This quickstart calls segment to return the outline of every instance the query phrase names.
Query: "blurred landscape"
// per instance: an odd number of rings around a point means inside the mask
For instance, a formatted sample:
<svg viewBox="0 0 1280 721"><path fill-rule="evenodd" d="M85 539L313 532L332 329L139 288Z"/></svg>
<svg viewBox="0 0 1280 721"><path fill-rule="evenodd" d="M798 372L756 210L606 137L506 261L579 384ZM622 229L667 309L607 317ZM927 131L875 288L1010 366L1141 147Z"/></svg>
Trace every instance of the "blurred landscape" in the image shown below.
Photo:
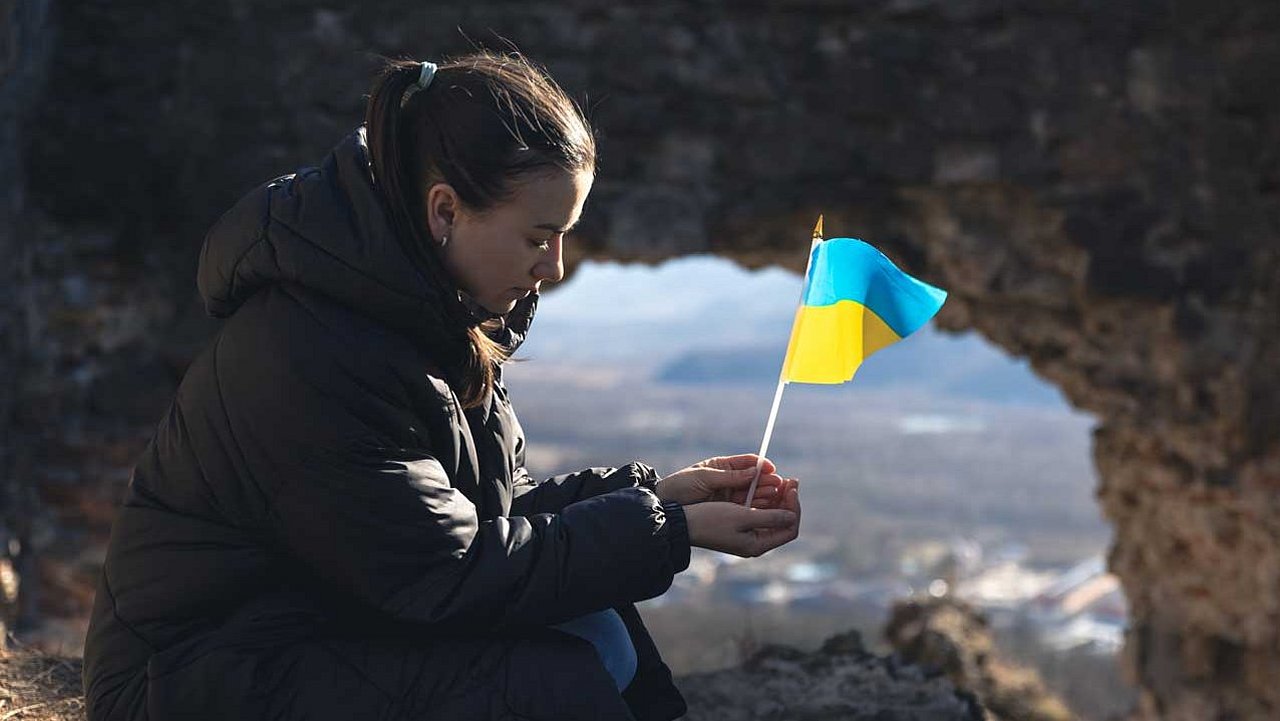
<svg viewBox="0 0 1280 721"><path fill-rule="evenodd" d="M677 262L657 267L587 264L546 302L509 384L529 433L535 473L642 458L666 472L709 455L757 450L800 279L777 270L751 273L694 254L712 252L752 267L797 265L818 211L833 230L863 233L911 272L952 291L938 323L979 336L922 332L872 358L852 385L788 389L770 455L805 483L803 539L751 562L698 553L670 591L642 608L677 673L732 664L765 643L808 645L831 629L859 628L880 650L886 598L907 594L970 598L991 620L1005 654L1034 663L1085 719L1106 718L1122 693L1142 696L1126 719L1279 719L1280 529L1275 512L1280 463L1280 94L1280 2L948 3L896 0L861 3L471 3L103 4L25 0L5 5L6 53L0 55L0 258L0 525L0 614L16 639L78 656L113 522L133 466L190 362L216 330L192 288L202 236L249 187L317 160L364 117L366 92L380 55L438 59L479 47L517 48L542 63L588 112L601 140L598 180L572 245L578 258ZM778 718L773 706L724 703L723 688L773 690L774 672L735 667L703 698L700 721ZM60 677L75 688L80 672L62 657L0 679L0 692ZM823 679L785 688L894 703L921 688L880 696ZM1031 360L1083 416L1008 355ZM1116 671L1114 645L1125 628L1125 674ZM4 704L52 709L48 697Z"/></svg>
<svg viewBox="0 0 1280 721"><path fill-rule="evenodd" d="M791 385L784 395L769 454L784 474L802 479L803 527L798 541L750 561L696 549L691 565L666 594L641 605L660 646L677 674L728 668L769 642L811 649L835 632L856 628L874 646L894 599L915 595L956 595L986 610L1006 654L1036 666L1084 719L1122 711L1131 700L1115 670L1126 614L1118 586L1101 563L1110 536L1093 496L1096 479L1090 455L1091 416L1074 411L1025 366L972 334L944 334L929 327L870 358L851 383L838 386ZM696 255L654 266L586 262L563 286L545 293L528 340L504 374L528 439L528 466L535 477L640 458L666 474L709 456L758 451L802 278L779 268L751 272L722 259Z"/></svg>

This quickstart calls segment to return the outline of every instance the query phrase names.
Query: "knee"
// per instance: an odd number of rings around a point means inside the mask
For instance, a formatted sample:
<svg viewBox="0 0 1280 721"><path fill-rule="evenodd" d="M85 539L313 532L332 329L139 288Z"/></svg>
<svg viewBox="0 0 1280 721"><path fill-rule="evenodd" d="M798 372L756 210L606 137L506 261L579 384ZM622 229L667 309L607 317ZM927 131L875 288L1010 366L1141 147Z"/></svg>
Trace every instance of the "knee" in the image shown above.
<svg viewBox="0 0 1280 721"><path fill-rule="evenodd" d="M553 627L580 637L590 642L594 648L602 664L613 678L618 689L622 690L631 682L636 672L638 663L637 654L625 624L614 609L606 610L578 617Z"/></svg>
<svg viewBox="0 0 1280 721"><path fill-rule="evenodd" d="M506 700L511 707L536 718L581 718L630 718L625 703L617 690L620 686L603 663L600 655L593 644L580 637L548 630L546 637L525 639L512 646L507 657Z"/></svg>

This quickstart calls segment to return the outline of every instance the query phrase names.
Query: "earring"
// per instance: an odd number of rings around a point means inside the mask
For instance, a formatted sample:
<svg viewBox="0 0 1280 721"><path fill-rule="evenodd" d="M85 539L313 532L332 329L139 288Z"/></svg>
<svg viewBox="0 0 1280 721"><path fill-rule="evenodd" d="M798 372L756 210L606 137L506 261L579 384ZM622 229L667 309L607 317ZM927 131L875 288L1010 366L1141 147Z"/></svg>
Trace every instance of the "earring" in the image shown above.
<svg viewBox="0 0 1280 721"><path fill-rule="evenodd" d="M443 235L439 245L443 249L447 245L448 241L448 234Z"/></svg>

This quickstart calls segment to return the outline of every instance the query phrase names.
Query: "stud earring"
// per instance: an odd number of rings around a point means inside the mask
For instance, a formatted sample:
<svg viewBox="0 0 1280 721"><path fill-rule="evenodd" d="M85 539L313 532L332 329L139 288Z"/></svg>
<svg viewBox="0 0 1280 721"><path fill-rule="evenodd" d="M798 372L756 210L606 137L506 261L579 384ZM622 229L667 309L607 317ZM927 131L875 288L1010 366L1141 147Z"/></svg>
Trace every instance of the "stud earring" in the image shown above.
<svg viewBox="0 0 1280 721"><path fill-rule="evenodd" d="M448 234L443 235L439 245L443 249L447 245L448 241Z"/></svg>

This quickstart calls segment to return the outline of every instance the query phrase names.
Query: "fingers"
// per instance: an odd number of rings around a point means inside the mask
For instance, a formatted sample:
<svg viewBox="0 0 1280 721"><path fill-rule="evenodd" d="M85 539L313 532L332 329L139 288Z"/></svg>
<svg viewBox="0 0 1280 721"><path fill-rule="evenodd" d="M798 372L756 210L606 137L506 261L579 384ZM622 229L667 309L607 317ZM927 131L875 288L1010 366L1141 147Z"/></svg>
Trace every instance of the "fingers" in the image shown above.
<svg viewBox="0 0 1280 721"><path fill-rule="evenodd" d="M767 499L769 504L765 507L789 510L799 515L798 486L798 479L789 478L783 480L777 487L772 489Z"/></svg>
<svg viewBox="0 0 1280 721"><path fill-rule="evenodd" d="M751 504L752 508L765 509L775 508L778 504L778 494L775 488L765 488L763 489L757 489L757 493L752 499ZM743 491L736 494L732 501L739 505L744 504L746 492Z"/></svg>
<svg viewBox="0 0 1280 721"><path fill-rule="evenodd" d="M782 529L772 529L758 532L754 538L752 556L758 556L786 544L798 537L798 526Z"/></svg>
<svg viewBox="0 0 1280 721"><path fill-rule="evenodd" d="M766 530L792 527L797 521L796 514L791 509L743 509L737 520L737 530L744 531Z"/></svg>
<svg viewBox="0 0 1280 721"><path fill-rule="evenodd" d="M797 537L799 528L798 499L793 483L788 478L788 492L782 503L785 507L748 509L736 504L714 502L689 505L685 509L691 544L744 557L758 556Z"/></svg>
<svg viewBox="0 0 1280 721"><path fill-rule="evenodd" d="M771 508L780 507L781 501L785 498L786 489L797 484L799 480L791 478L785 479L773 474L762 476L753 495L751 506L755 508ZM733 490L727 499L740 505L745 502L748 488Z"/></svg>
<svg viewBox="0 0 1280 721"><path fill-rule="evenodd" d="M780 506L779 510L790 513L791 523L786 525L757 529L751 554L757 556L790 542L798 537L801 516L801 512L798 494L798 479L787 479L787 485L779 502Z"/></svg>
<svg viewBox="0 0 1280 721"><path fill-rule="evenodd" d="M703 462L713 467L729 470L754 469L759 458L758 454L749 453L736 455L716 457ZM766 457L761 467L761 474L775 473L777 469L774 463Z"/></svg>
<svg viewBox="0 0 1280 721"><path fill-rule="evenodd" d="M755 475L755 470L753 466L744 469L709 471L703 472L709 474L708 479L712 487L719 488L748 489ZM772 487L780 485L782 480L780 476L772 472L765 472L762 467L757 487L757 492L764 487Z"/></svg>

